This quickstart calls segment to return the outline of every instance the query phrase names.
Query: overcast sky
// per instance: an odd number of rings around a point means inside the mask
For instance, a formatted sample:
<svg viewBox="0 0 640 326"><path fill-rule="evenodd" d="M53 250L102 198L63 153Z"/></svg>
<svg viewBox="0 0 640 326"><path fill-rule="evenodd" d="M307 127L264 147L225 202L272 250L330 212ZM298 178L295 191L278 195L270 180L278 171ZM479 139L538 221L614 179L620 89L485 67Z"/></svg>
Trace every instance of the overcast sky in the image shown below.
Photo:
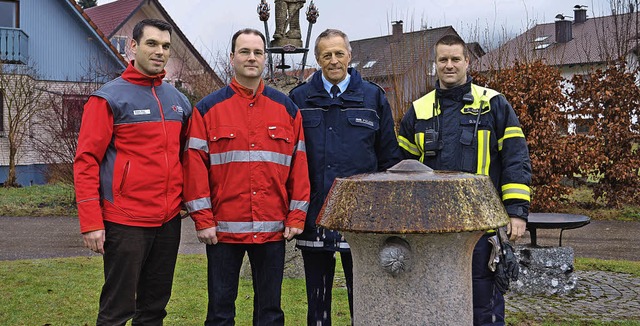
<svg viewBox="0 0 640 326"><path fill-rule="evenodd" d="M477 41L483 44L487 43L487 35L492 34L494 38L499 38L506 33L511 36L518 34L534 24L553 22L556 15L560 13L566 16L573 16L573 7L578 4L587 5L587 17L610 15L609 0L441 0L437 1L425 0L315 0L314 3L320 12L317 23L313 25L311 43L320 32L328 28L338 28L347 33L351 40L375 37L390 34L391 21L404 20L404 31L419 30L422 25L430 27L453 26L466 41ZM230 46L230 38L236 30L246 27L252 27L264 31L264 24L259 20L256 10L259 0L159 0L162 5L195 47L200 50L205 58L210 59L211 54L221 51L226 52ZM300 16L304 42L308 28L305 12L311 0L307 0ZM273 0L267 0L271 7L271 15L269 21L269 32L273 34L275 23ZM98 0L99 6L114 0Z"/></svg>

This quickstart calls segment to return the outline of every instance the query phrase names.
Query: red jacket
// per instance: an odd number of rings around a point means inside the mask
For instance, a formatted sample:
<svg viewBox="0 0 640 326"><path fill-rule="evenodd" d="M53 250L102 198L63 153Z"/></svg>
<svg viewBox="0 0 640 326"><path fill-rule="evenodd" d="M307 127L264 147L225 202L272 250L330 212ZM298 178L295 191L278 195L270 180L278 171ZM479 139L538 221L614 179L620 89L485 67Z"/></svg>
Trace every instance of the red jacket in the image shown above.
<svg viewBox="0 0 640 326"><path fill-rule="evenodd" d="M181 208L182 170L180 156L188 120L192 109L186 97L169 84L161 82L165 73L154 76L146 76L137 71L131 63L121 77L114 79L95 92L85 104L74 165L74 179L81 233L104 229L103 220L131 226L150 227L160 226L178 214Z"/></svg>
<svg viewBox="0 0 640 326"><path fill-rule="evenodd" d="M240 86L235 79L230 85L207 96L197 104L190 123L188 147L184 159L185 186L184 193L186 206L198 230L216 226L218 241L225 243L261 243L283 240L284 226L303 229L309 201L309 182L301 116L295 104L285 95L261 83L254 97L252 90Z"/></svg>

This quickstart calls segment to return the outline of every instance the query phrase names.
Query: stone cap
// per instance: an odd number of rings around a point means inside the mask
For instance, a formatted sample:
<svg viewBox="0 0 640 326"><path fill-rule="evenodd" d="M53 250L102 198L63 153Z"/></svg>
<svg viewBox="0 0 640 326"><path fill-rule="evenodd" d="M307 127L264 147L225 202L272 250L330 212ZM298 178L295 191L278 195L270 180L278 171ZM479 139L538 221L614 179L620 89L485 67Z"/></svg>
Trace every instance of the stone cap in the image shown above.
<svg viewBox="0 0 640 326"><path fill-rule="evenodd" d="M353 232L406 234L441 233L487 230L506 225L509 221L506 211L490 178L486 176L467 173L447 171L435 171L415 160L404 160L385 172L357 175L346 178L336 178L317 220L317 224L329 229Z"/></svg>

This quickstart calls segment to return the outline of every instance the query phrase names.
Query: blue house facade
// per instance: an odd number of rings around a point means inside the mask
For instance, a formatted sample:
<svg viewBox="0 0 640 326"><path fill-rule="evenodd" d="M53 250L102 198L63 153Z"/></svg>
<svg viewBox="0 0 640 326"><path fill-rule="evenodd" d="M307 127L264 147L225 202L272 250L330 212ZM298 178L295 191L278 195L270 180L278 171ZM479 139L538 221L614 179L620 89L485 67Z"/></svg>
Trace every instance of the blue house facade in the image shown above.
<svg viewBox="0 0 640 326"><path fill-rule="evenodd" d="M67 125L79 127L79 118L77 111L81 109L87 94L71 94L60 89L71 89L70 85L97 84L105 83L126 68L126 61L105 37L74 0L0 0L0 72L5 78L14 77L29 77L38 88L49 95L59 95L58 104L67 110L76 110L76 115L69 114ZM47 166L50 162L37 153L32 143L34 138L44 134L34 126L22 141L15 156L16 174L18 183L23 186L46 183ZM0 89L0 185L6 181L9 173L9 135L13 124L11 120L18 108L10 106L16 101L10 101L10 97L18 96L14 89ZM38 72L26 76L22 75L25 71ZM5 83L4 88L10 88L11 83Z"/></svg>

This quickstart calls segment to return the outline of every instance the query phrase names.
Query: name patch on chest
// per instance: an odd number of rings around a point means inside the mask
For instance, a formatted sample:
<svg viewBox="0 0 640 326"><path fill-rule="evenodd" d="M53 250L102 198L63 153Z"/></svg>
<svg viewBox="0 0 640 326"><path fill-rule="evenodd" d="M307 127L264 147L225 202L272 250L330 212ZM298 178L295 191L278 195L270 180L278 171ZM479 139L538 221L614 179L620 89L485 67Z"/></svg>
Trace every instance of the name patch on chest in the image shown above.
<svg viewBox="0 0 640 326"><path fill-rule="evenodd" d="M138 109L133 111L134 116L145 115L149 115L151 114L151 110L149 109Z"/></svg>
<svg viewBox="0 0 640 326"><path fill-rule="evenodd" d="M355 122L357 123L366 124L364 125L374 126L374 122L373 121L361 118L355 118Z"/></svg>

